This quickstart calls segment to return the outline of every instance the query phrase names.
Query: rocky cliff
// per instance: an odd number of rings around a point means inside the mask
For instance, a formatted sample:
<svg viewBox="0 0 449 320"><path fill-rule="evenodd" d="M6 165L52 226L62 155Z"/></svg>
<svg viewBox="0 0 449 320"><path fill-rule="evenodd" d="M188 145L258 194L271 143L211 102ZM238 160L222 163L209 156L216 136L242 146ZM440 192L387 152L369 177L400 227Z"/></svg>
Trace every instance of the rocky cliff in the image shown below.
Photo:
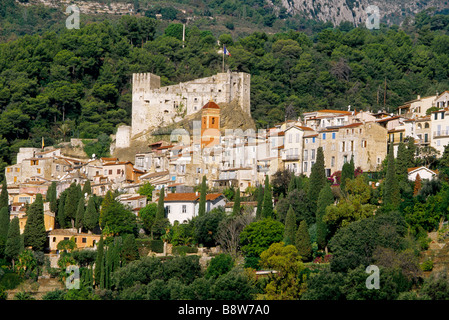
<svg viewBox="0 0 449 320"><path fill-rule="evenodd" d="M449 8L448 1L432 0L420 0L416 1L404 0L314 0L280 0L283 7L286 7L288 13L293 15L298 14L309 18L327 22L331 22L335 25L339 25L343 21L349 21L358 26L364 24L368 17L367 8L370 6L377 6L379 9L380 22L388 24L396 23L397 24L401 22L408 16L413 16L417 13L429 8L435 8L437 12Z"/></svg>

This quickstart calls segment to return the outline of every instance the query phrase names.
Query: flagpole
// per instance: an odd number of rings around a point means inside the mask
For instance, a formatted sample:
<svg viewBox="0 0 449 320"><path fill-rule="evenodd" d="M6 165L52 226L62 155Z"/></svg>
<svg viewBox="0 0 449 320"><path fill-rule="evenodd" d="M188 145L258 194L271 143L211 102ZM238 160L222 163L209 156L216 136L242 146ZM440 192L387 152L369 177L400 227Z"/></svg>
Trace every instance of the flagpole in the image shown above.
<svg viewBox="0 0 449 320"><path fill-rule="evenodd" d="M224 50L224 45L223 43L222 56L223 54L222 61L222 73L224 73L224 55L225 57Z"/></svg>

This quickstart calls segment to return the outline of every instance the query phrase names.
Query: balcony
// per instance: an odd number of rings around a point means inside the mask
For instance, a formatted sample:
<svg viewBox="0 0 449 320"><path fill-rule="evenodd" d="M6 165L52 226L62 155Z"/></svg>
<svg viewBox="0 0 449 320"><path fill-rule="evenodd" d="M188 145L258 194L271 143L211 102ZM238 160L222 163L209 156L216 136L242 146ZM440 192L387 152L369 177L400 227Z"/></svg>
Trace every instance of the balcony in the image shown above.
<svg viewBox="0 0 449 320"><path fill-rule="evenodd" d="M445 137L449 136L449 130L439 130L441 131L437 131L433 133L433 137Z"/></svg>
<svg viewBox="0 0 449 320"><path fill-rule="evenodd" d="M291 160L291 161L295 160L299 160L299 154L294 154L292 155L287 155L285 156L285 160Z"/></svg>

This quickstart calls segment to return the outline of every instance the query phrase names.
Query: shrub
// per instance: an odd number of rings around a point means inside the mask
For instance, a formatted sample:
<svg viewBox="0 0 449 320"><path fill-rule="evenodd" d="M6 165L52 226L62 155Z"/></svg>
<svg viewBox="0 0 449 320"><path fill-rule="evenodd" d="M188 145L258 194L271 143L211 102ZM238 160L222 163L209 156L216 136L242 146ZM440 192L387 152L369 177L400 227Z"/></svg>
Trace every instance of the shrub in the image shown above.
<svg viewBox="0 0 449 320"><path fill-rule="evenodd" d="M152 251L153 252L159 253L163 253L164 247L164 241L162 240L142 239L136 239L136 242L139 248L144 247Z"/></svg>
<svg viewBox="0 0 449 320"><path fill-rule="evenodd" d="M172 253L176 255L185 255L189 253L196 253L198 252L198 248L197 247L181 246L177 246L172 249Z"/></svg>
<svg viewBox="0 0 449 320"><path fill-rule="evenodd" d="M432 271L433 267L433 261L429 259L428 259L421 264L421 269L424 271Z"/></svg>

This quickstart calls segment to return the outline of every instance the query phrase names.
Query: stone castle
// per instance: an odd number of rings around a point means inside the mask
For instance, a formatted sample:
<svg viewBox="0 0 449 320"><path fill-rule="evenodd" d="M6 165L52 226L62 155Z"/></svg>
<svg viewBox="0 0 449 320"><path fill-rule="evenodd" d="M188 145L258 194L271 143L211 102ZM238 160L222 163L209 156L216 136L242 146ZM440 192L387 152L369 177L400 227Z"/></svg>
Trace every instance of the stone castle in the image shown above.
<svg viewBox="0 0 449 320"><path fill-rule="evenodd" d="M239 72L229 72L219 73L210 77L203 78L164 87L160 87L160 77L150 73L141 73L133 74L132 85L132 118L131 137L153 128L159 128L180 121L186 116L196 113L208 102L212 100L216 103L228 103L236 101L245 113L250 114L250 74Z"/></svg>

